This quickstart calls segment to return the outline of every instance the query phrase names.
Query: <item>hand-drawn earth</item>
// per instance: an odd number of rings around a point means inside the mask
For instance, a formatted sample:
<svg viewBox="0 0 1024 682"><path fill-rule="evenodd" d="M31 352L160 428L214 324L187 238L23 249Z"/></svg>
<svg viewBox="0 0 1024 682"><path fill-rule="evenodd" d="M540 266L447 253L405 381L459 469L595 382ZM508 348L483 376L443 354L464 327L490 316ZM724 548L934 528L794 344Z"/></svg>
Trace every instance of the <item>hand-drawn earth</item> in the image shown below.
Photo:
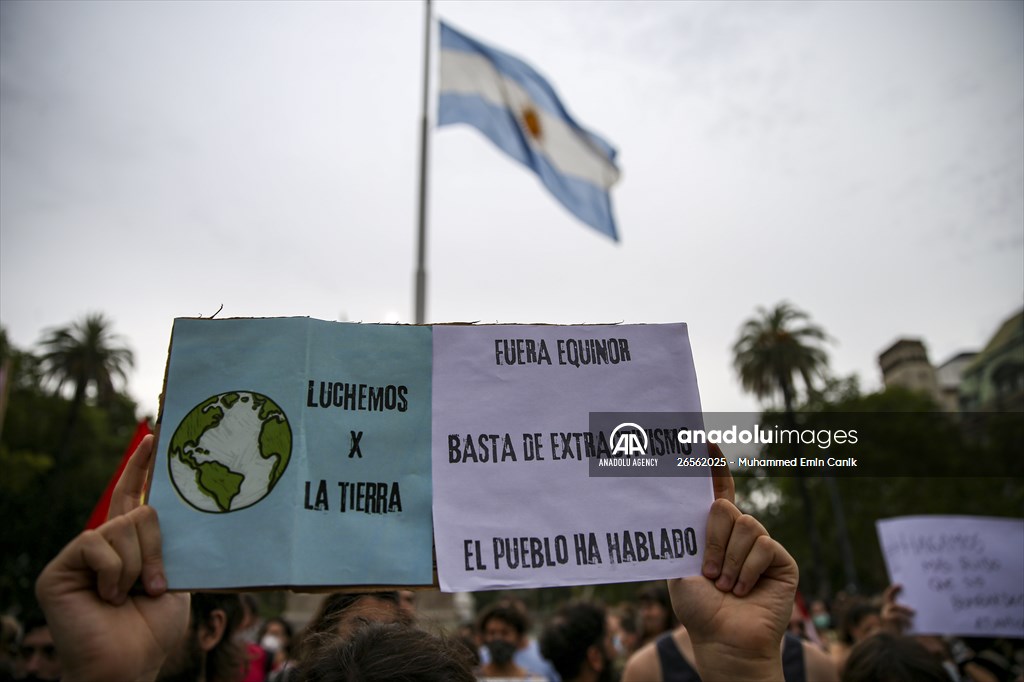
<svg viewBox="0 0 1024 682"><path fill-rule="evenodd" d="M280 479L289 462L292 444L291 429L283 410L267 396L247 391L232 391L210 397L191 410L178 425L168 447L170 477L179 494L191 506L201 511L219 513L236 511L257 504L269 494Z"/></svg>

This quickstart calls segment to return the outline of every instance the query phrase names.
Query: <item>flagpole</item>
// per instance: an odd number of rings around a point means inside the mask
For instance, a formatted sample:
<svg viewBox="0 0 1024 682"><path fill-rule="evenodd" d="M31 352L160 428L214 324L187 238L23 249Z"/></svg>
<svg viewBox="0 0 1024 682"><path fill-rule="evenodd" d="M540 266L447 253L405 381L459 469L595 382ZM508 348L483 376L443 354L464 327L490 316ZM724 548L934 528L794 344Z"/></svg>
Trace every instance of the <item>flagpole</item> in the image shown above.
<svg viewBox="0 0 1024 682"><path fill-rule="evenodd" d="M425 260L426 248L426 205L428 150L428 113L431 23L431 0L425 0L425 25L423 87L421 119L421 138L419 180L418 242L417 247L417 265L415 277L415 324L425 324L426 280Z"/></svg>

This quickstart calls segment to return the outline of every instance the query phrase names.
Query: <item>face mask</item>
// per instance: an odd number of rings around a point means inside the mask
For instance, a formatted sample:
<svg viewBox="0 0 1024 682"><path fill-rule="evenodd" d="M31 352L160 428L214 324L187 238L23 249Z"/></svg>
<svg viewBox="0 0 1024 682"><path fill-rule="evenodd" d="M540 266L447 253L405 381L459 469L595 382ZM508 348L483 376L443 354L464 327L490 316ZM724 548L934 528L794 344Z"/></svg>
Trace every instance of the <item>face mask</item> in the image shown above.
<svg viewBox="0 0 1024 682"><path fill-rule="evenodd" d="M275 653L281 649L282 642L279 637L271 634L267 634L260 640L260 647L272 654Z"/></svg>
<svg viewBox="0 0 1024 682"><path fill-rule="evenodd" d="M486 645L490 653L491 659L494 664L500 666L508 664L512 659L515 652L515 645L507 641L498 639L487 643Z"/></svg>
<svg viewBox="0 0 1024 682"><path fill-rule="evenodd" d="M615 634L612 640L614 650L618 656L622 656L626 654L625 646L622 640L621 635Z"/></svg>
<svg viewBox="0 0 1024 682"><path fill-rule="evenodd" d="M812 620L816 628L820 630L824 630L829 628L830 624L830 616L827 614L817 614L813 616Z"/></svg>

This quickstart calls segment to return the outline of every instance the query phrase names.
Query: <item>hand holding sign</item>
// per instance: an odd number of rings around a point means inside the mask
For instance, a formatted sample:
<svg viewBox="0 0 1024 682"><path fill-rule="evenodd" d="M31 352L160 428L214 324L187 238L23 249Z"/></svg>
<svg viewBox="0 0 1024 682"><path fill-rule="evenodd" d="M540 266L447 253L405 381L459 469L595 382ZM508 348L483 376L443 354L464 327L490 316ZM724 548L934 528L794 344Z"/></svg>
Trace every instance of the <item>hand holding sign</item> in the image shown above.
<svg viewBox="0 0 1024 682"><path fill-rule="evenodd" d="M713 471L716 499L709 514L702 576L670 580L669 587L676 615L689 633L700 673L706 679L742 679L782 678L780 643L790 615L799 575L795 561L781 545L770 537L762 525L750 515L742 514L734 504L734 485L727 467ZM717 445L709 445L709 454L720 457L721 452Z"/></svg>
<svg viewBox="0 0 1024 682"><path fill-rule="evenodd" d="M901 601L914 610L913 620L903 619L911 634L952 634L974 636L1024 637L1024 583L1020 580L1024 569L1024 519L965 516L931 516L923 515L880 520L875 524L891 581L901 585Z"/></svg>
<svg viewBox="0 0 1024 682"><path fill-rule="evenodd" d="M108 520L128 513L141 506L152 461L152 457L154 450L154 435L146 435L131 456L116 484L113 491L107 517Z"/></svg>
<svg viewBox="0 0 1024 682"><path fill-rule="evenodd" d="M37 599L44 612L60 657L64 679L120 680L125 679L153 679L168 654L180 641L189 619L189 595L168 593L161 556L161 533L155 509L144 506L123 513L95 530L85 531L69 543L43 571L36 584ZM144 593L135 594L131 587L141 578Z"/></svg>
<svg viewBox="0 0 1024 682"><path fill-rule="evenodd" d="M203 590L278 586L426 586L436 579L442 590L459 591L641 581L697 574L712 491L705 467L683 467L681 454L703 458L704 446L679 443L678 429L703 427L696 377L686 325L362 325L293 318L211 320L177 319L174 325L161 415L162 437L155 450L149 501L161 514L166 572L171 589ZM631 475L590 465L628 461L612 454L607 435L634 418L619 420L605 430L592 428L593 414L658 414L665 423L643 425L643 453L629 452ZM121 510L130 508L145 476L133 468L119 495ZM338 552L338 537L360 552Z"/></svg>
<svg viewBox="0 0 1024 682"><path fill-rule="evenodd" d="M915 612L913 608L895 602L897 597L903 589L901 584L892 584L883 592L881 616L882 628L894 634L903 634L911 626Z"/></svg>

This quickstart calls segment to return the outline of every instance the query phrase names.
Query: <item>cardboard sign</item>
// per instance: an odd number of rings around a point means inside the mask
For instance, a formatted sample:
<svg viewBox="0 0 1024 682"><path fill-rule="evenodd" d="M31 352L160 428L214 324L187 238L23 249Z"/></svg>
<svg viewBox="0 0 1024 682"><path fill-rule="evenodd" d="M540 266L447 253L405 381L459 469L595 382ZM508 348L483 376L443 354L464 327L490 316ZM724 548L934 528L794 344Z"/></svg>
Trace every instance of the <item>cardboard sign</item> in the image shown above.
<svg viewBox="0 0 1024 682"><path fill-rule="evenodd" d="M168 584L175 589L219 589L261 586L430 585L433 581L430 460L431 334L427 327L342 324L299 318L272 319L175 320L157 453L149 501L160 514Z"/></svg>
<svg viewBox="0 0 1024 682"><path fill-rule="evenodd" d="M707 518L713 495L709 477L630 476L592 477L589 469L601 445L600 437L588 439L591 413L700 413L699 400L686 327L680 325L434 327L433 463L435 538L441 588L454 591L638 581L698 574ZM672 452L664 453L654 462L674 465Z"/></svg>
<svg viewBox="0 0 1024 682"><path fill-rule="evenodd" d="M149 502L160 513L167 576L170 588L194 590L266 587L425 586L434 584L434 542L441 589L463 590L644 580L697 574L712 494L706 467L680 478L674 465L669 475L592 477L593 456L611 456L604 433L588 452L589 416L595 411L700 412L686 325L590 326L412 326L333 323L304 318L175 320ZM631 457L667 467L682 447L657 430L630 434L634 440L662 437L648 457Z"/></svg>
<svg viewBox="0 0 1024 682"><path fill-rule="evenodd" d="M911 516L877 521L876 526L891 582L904 586L898 600L916 610L911 633L1024 638L1024 519L960 516Z"/></svg>

